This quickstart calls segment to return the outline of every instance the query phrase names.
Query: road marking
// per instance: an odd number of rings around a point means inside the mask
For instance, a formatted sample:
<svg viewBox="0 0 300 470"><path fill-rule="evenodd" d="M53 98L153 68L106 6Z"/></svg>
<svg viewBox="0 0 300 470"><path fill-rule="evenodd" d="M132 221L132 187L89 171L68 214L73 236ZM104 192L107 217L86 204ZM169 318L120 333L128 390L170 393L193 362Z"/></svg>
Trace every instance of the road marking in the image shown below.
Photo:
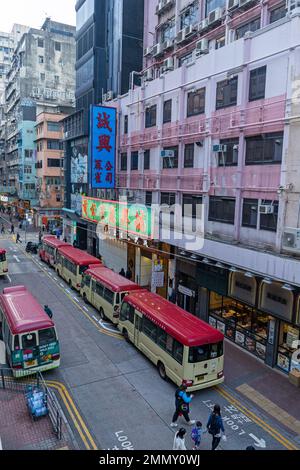
<svg viewBox="0 0 300 470"><path fill-rule="evenodd" d="M251 434L248 435L253 438L255 441L255 446L259 447L260 448L266 448L266 443L264 439L260 439L256 437L256 436L251 433Z"/></svg>
<svg viewBox="0 0 300 470"><path fill-rule="evenodd" d="M9 275L7 273L7 278L8 278L10 283L12 283L12 281Z"/></svg>
<svg viewBox="0 0 300 470"><path fill-rule="evenodd" d="M239 410L243 411L243 413L252 419L252 421L259 425L262 428L276 440L282 444L286 448L289 450L299 450L297 446L292 442L286 438L272 427L260 418L254 413L250 411L247 407L241 404L239 400L232 396L229 392L224 390L224 388L217 386L216 391L228 401L235 405Z"/></svg>
<svg viewBox="0 0 300 470"><path fill-rule="evenodd" d="M59 284L63 289L65 287L63 283L59 283Z"/></svg>
<svg viewBox="0 0 300 470"><path fill-rule="evenodd" d="M15 255L12 256L16 259L16 260L19 264L20 261L19 258Z"/></svg>
<svg viewBox="0 0 300 470"><path fill-rule="evenodd" d="M253 402L278 421L285 426L295 433L300 435L300 421L296 419L263 395L251 387L246 384L244 384L238 387L237 386L237 391L241 393Z"/></svg>
<svg viewBox="0 0 300 470"><path fill-rule="evenodd" d="M89 311L87 307L83 306L82 308L87 312L89 313Z"/></svg>
<svg viewBox="0 0 300 470"><path fill-rule="evenodd" d="M79 304L81 302L75 297L72 298Z"/></svg>

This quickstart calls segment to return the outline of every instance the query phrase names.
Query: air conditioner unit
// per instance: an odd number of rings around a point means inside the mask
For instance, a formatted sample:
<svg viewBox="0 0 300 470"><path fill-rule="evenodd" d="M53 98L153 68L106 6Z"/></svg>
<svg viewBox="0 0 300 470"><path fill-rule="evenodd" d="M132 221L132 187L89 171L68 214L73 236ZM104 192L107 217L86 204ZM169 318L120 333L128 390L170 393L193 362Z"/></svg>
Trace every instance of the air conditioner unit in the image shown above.
<svg viewBox="0 0 300 470"><path fill-rule="evenodd" d="M231 10L239 6L239 0L228 0L228 4L227 9L230 10Z"/></svg>
<svg viewBox="0 0 300 470"><path fill-rule="evenodd" d="M173 44L173 40L169 40L165 41L162 45L162 49L165 50L172 48L174 43Z"/></svg>
<svg viewBox="0 0 300 470"><path fill-rule="evenodd" d="M175 152L171 150L165 150L161 151L161 157L164 158L174 158L175 156Z"/></svg>
<svg viewBox="0 0 300 470"><path fill-rule="evenodd" d="M154 78L154 70L155 69L151 68L149 69L145 72L144 79L146 81L152 81Z"/></svg>
<svg viewBox="0 0 300 470"><path fill-rule="evenodd" d="M163 1L160 1L156 7L156 14L160 14L158 13L162 10L164 3Z"/></svg>
<svg viewBox="0 0 300 470"><path fill-rule="evenodd" d="M270 214L274 214L274 206L270 204L263 204L259 206L259 210L260 214L268 215Z"/></svg>
<svg viewBox="0 0 300 470"><path fill-rule="evenodd" d="M148 47L144 49L144 56L146 57L151 55L152 53L152 49L154 48L150 47Z"/></svg>
<svg viewBox="0 0 300 470"><path fill-rule="evenodd" d="M193 25L190 25L184 28L184 34L185 38L193 34L194 33L194 29Z"/></svg>
<svg viewBox="0 0 300 470"><path fill-rule="evenodd" d="M196 54L197 56L203 54L208 53L209 49L208 46L209 44L208 39L204 39L206 38L202 39L196 43Z"/></svg>
<svg viewBox="0 0 300 470"><path fill-rule="evenodd" d="M300 229L298 228L292 228L288 227L284 229L282 243L282 248L285 250L290 251L296 253L300 253Z"/></svg>
<svg viewBox="0 0 300 470"><path fill-rule="evenodd" d="M176 42L178 43L182 42L185 38L185 29L183 29L179 31L176 37Z"/></svg>
<svg viewBox="0 0 300 470"><path fill-rule="evenodd" d="M114 95L113 91L108 91L106 95L107 96L106 101L108 101L113 100L114 96Z"/></svg>
<svg viewBox="0 0 300 470"><path fill-rule="evenodd" d="M163 64L163 67L165 71L169 70L173 70L174 68L174 59L171 57L170 57L166 59Z"/></svg>
<svg viewBox="0 0 300 470"><path fill-rule="evenodd" d="M106 102L107 100L107 94L105 94L107 93L103 94L103 102Z"/></svg>
<svg viewBox="0 0 300 470"><path fill-rule="evenodd" d="M155 57L161 54L163 50L162 45L163 44L160 43L156 44L153 48L152 53L153 57Z"/></svg>
<svg viewBox="0 0 300 470"><path fill-rule="evenodd" d="M239 7L242 7L248 4L253 3L254 0L239 0Z"/></svg>
<svg viewBox="0 0 300 470"><path fill-rule="evenodd" d="M209 20L208 17L204 19L203 19L200 24L201 24L201 30L203 30L207 28L208 28L209 24Z"/></svg>
<svg viewBox="0 0 300 470"><path fill-rule="evenodd" d="M226 153L227 151L227 145L215 144L217 145L213 145L213 152L216 153Z"/></svg>
<svg viewBox="0 0 300 470"><path fill-rule="evenodd" d="M209 13L208 20L208 24L210 25L222 18L222 12L223 14L222 8L217 8Z"/></svg>

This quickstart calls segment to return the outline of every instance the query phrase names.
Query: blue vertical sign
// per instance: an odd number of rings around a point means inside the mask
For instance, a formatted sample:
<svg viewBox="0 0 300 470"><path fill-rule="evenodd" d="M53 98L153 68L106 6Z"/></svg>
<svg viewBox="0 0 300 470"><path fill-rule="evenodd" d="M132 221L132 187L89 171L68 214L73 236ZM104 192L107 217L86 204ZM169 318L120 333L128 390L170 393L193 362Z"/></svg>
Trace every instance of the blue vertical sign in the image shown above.
<svg viewBox="0 0 300 470"><path fill-rule="evenodd" d="M100 106L91 106L91 139L90 143L91 157L91 185L92 189L114 189L116 185L115 183L116 169L116 120L117 116L115 108Z"/></svg>

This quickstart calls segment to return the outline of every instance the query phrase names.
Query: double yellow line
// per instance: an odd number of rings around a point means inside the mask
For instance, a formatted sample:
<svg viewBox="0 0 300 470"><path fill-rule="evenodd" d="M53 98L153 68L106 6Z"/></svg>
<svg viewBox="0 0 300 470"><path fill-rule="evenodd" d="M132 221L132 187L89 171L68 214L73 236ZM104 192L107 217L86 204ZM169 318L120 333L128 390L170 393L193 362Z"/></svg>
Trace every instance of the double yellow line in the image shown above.
<svg viewBox="0 0 300 470"><path fill-rule="evenodd" d="M87 450L98 450L97 446L87 427L84 422L75 405L74 402L64 384L56 381L46 381L47 386L56 390L59 394L78 433L80 436Z"/></svg>
<svg viewBox="0 0 300 470"><path fill-rule="evenodd" d="M262 428L276 440L283 445L286 449L291 450L299 450L299 448L289 440L272 427L243 405L239 401L226 391L222 388L218 386L216 390L221 396L234 405L238 409L240 410Z"/></svg>

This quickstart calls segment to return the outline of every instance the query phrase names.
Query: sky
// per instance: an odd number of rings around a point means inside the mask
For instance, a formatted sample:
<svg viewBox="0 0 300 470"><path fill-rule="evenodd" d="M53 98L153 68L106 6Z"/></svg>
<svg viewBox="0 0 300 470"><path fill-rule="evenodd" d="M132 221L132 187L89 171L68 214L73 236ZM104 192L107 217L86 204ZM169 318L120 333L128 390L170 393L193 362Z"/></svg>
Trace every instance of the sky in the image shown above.
<svg viewBox="0 0 300 470"><path fill-rule="evenodd" d="M45 20L46 16L50 16L54 20L72 25L76 25L75 6L76 0L0 0L0 31L5 32L10 32L14 23L26 25L31 27L40 28Z"/></svg>

